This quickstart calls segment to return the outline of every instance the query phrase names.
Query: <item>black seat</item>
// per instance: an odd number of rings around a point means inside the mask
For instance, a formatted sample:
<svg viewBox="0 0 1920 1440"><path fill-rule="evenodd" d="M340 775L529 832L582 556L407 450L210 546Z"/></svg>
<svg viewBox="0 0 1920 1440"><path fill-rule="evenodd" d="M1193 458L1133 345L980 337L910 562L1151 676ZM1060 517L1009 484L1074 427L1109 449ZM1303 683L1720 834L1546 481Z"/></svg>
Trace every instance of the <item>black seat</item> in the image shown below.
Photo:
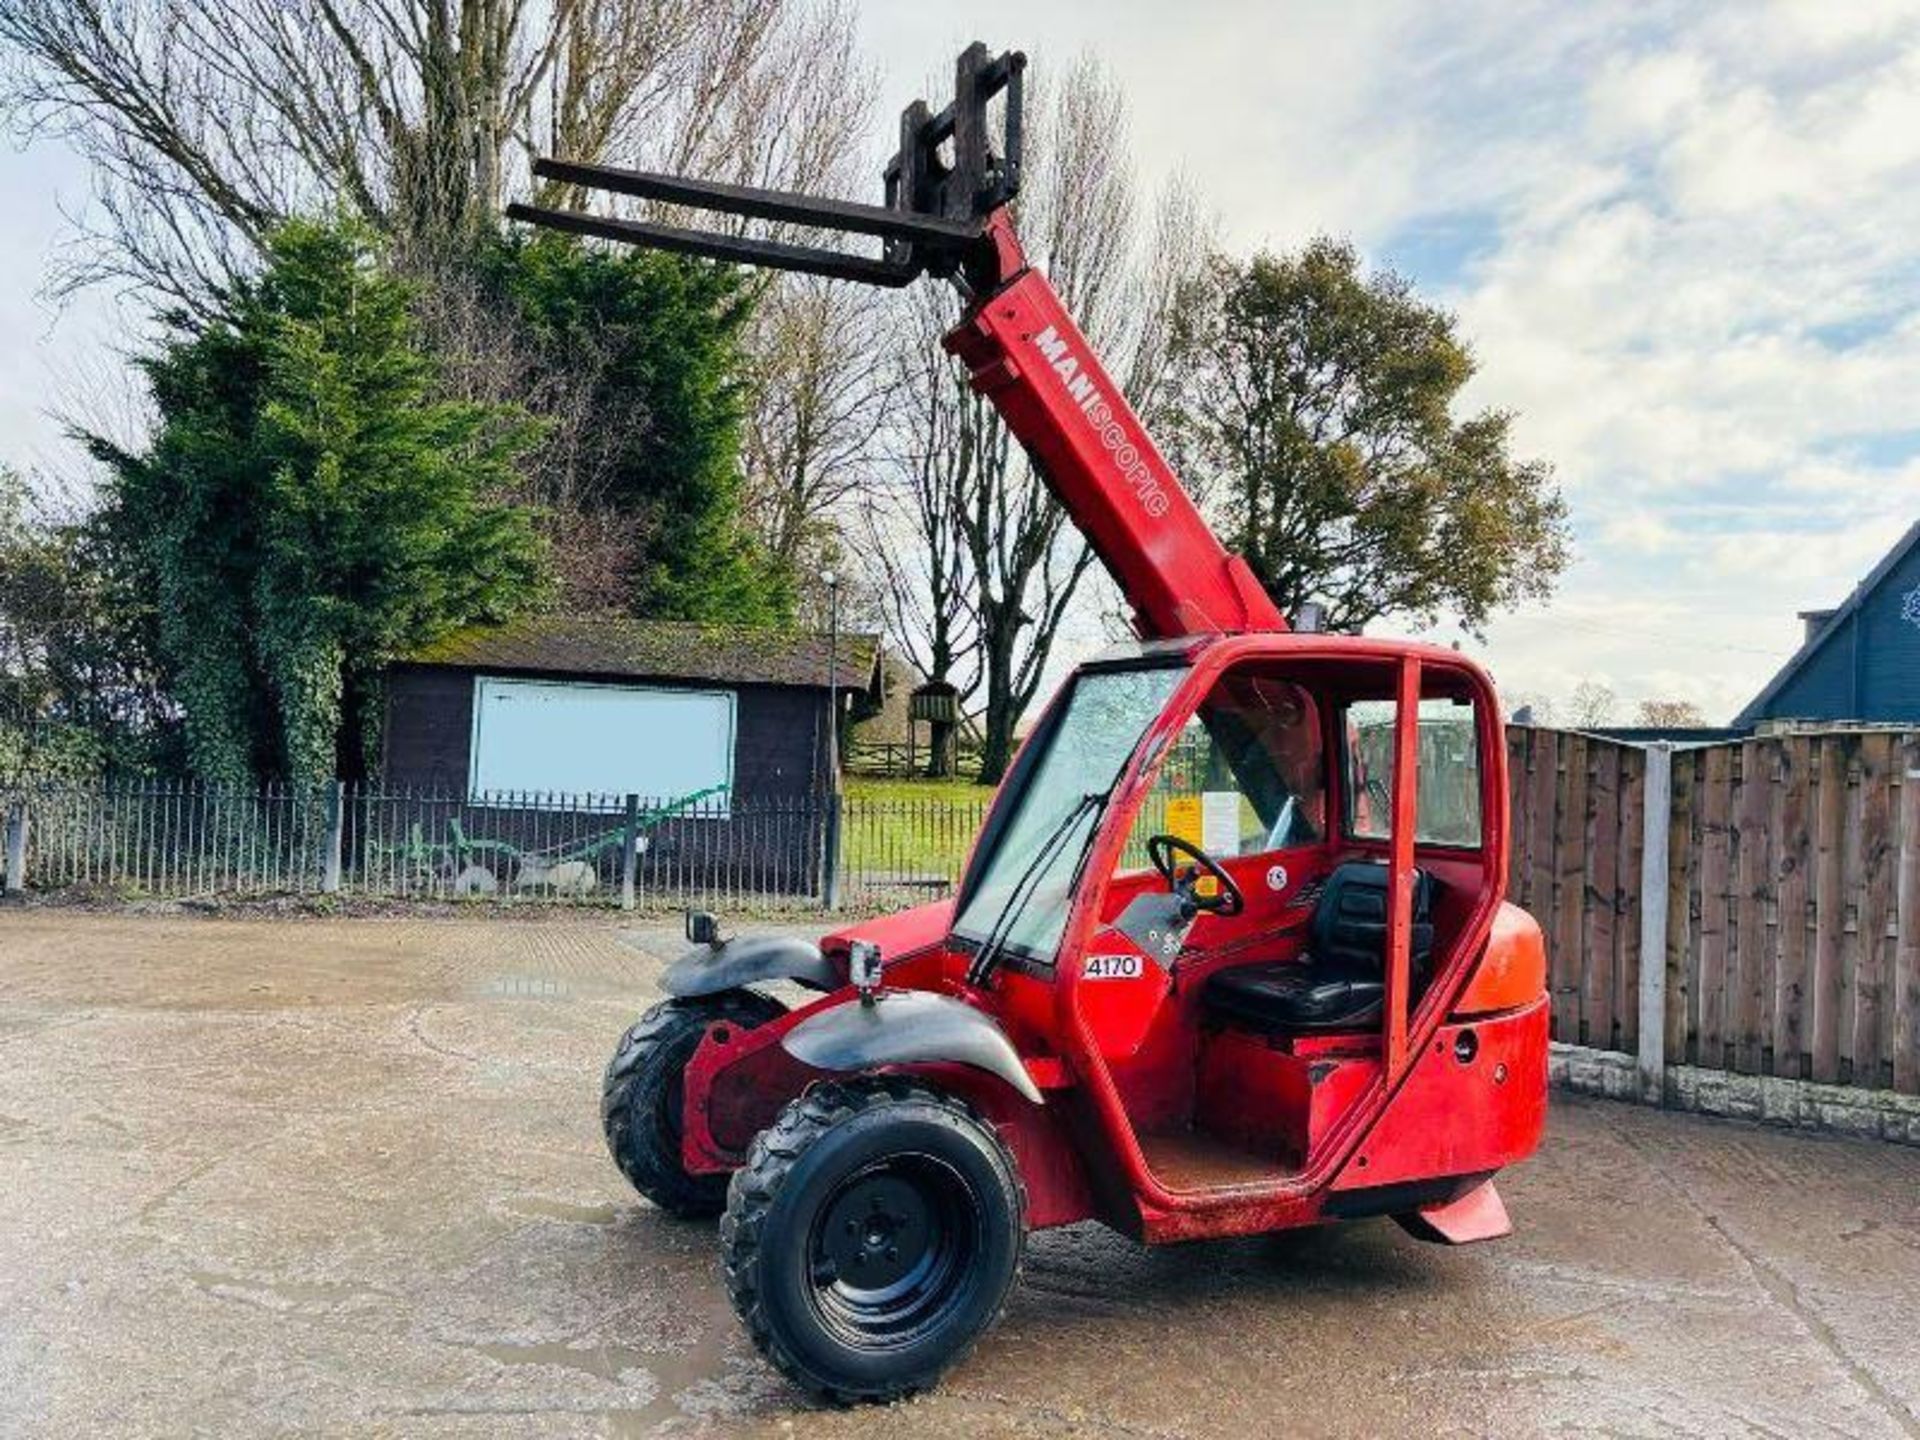
<svg viewBox="0 0 1920 1440"><path fill-rule="evenodd" d="M1299 961L1257 963L1219 972L1209 978L1202 996L1207 1010L1232 1022L1268 1032L1353 1028L1378 1021L1383 1007L1387 916L1387 866L1371 862L1349 862L1330 874L1313 913L1309 953ZM1410 965L1416 993L1429 972L1433 945L1432 902L1434 883L1427 873L1415 870Z"/></svg>

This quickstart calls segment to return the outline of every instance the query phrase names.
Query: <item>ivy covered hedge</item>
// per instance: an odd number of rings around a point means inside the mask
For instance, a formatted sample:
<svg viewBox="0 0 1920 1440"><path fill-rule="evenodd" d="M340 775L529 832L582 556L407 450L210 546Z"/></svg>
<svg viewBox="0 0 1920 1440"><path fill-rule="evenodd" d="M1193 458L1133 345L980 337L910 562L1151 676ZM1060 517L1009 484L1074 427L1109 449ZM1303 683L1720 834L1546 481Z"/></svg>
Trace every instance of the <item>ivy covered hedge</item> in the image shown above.
<svg viewBox="0 0 1920 1440"><path fill-rule="evenodd" d="M539 441L540 425L517 407L443 399L435 360L423 349L410 308L410 288L384 265L373 235L355 223L291 222L273 238L264 274L236 288L223 317L173 316L164 342L140 363L159 420L145 448L128 451L95 436L90 444L112 473L100 523L147 608L141 623L184 723L188 765L201 779L236 785L271 777L303 782L365 773L378 747L379 675L394 656L455 626L507 616L540 598L546 573L533 513L505 502L517 460Z"/></svg>

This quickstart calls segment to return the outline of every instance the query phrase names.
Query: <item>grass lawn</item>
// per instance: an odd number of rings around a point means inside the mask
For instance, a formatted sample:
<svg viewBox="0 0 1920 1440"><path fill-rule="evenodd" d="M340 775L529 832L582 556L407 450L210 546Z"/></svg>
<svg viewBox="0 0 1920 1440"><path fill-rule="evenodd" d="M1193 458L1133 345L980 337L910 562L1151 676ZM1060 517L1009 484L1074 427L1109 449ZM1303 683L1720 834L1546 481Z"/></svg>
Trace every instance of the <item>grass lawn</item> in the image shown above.
<svg viewBox="0 0 1920 1440"><path fill-rule="evenodd" d="M967 781L888 780L849 776L845 783L847 802L843 832L844 862L849 871L915 877L957 879L995 790Z"/></svg>
<svg viewBox="0 0 1920 1440"><path fill-rule="evenodd" d="M848 775L844 780L845 792L849 799L892 802L939 802L977 806L990 802L995 792L994 787L984 786L968 780L884 779Z"/></svg>

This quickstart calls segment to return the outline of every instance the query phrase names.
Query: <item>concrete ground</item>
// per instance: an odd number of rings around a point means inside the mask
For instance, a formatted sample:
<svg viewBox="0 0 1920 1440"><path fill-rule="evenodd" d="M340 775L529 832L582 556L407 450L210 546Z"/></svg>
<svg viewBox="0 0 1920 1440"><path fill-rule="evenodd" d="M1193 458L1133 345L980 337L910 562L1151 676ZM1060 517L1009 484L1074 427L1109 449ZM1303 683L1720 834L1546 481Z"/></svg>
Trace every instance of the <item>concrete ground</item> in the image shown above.
<svg viewBox="0 0 1920 1440"><path fill-rule="evenodd" d="M770 1434L811 1436L1583 1434L1920 1437L1920 1151L1789 1135L1591 1101L1559 1100L1543 1154L1501 1182L1519 1230L1508 1242L1456 1251L1419 1245L1390 1224L1147 1252L1091 1226L1037 1236L1007 1320L937 1394L891 1410L819 1411L759 1363L732 1319L718 1279L712 1227L670 1222L627 1190L603 1152L594 1105L603 1056L633 1011L651 998L659 961L623 944L612 920L252 921L105 916L47 910L0 913L0 1434Z"/></svg>

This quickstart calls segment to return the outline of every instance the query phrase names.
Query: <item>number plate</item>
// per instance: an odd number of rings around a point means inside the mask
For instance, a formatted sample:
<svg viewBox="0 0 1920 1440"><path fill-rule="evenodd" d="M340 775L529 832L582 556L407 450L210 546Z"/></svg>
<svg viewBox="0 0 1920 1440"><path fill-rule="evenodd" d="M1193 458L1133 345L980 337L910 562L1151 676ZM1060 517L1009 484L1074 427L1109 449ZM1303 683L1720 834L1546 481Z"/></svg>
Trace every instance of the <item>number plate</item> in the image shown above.
<svg viewBox="0 0 1920 1440"><path fill-rule="evenodd" d="M1083 965L1083 978L1090 980L1125 980L1138 978L1143 974L1145 961L1136 954L1095 955L1090 954L1085 957Z"/></svg>

